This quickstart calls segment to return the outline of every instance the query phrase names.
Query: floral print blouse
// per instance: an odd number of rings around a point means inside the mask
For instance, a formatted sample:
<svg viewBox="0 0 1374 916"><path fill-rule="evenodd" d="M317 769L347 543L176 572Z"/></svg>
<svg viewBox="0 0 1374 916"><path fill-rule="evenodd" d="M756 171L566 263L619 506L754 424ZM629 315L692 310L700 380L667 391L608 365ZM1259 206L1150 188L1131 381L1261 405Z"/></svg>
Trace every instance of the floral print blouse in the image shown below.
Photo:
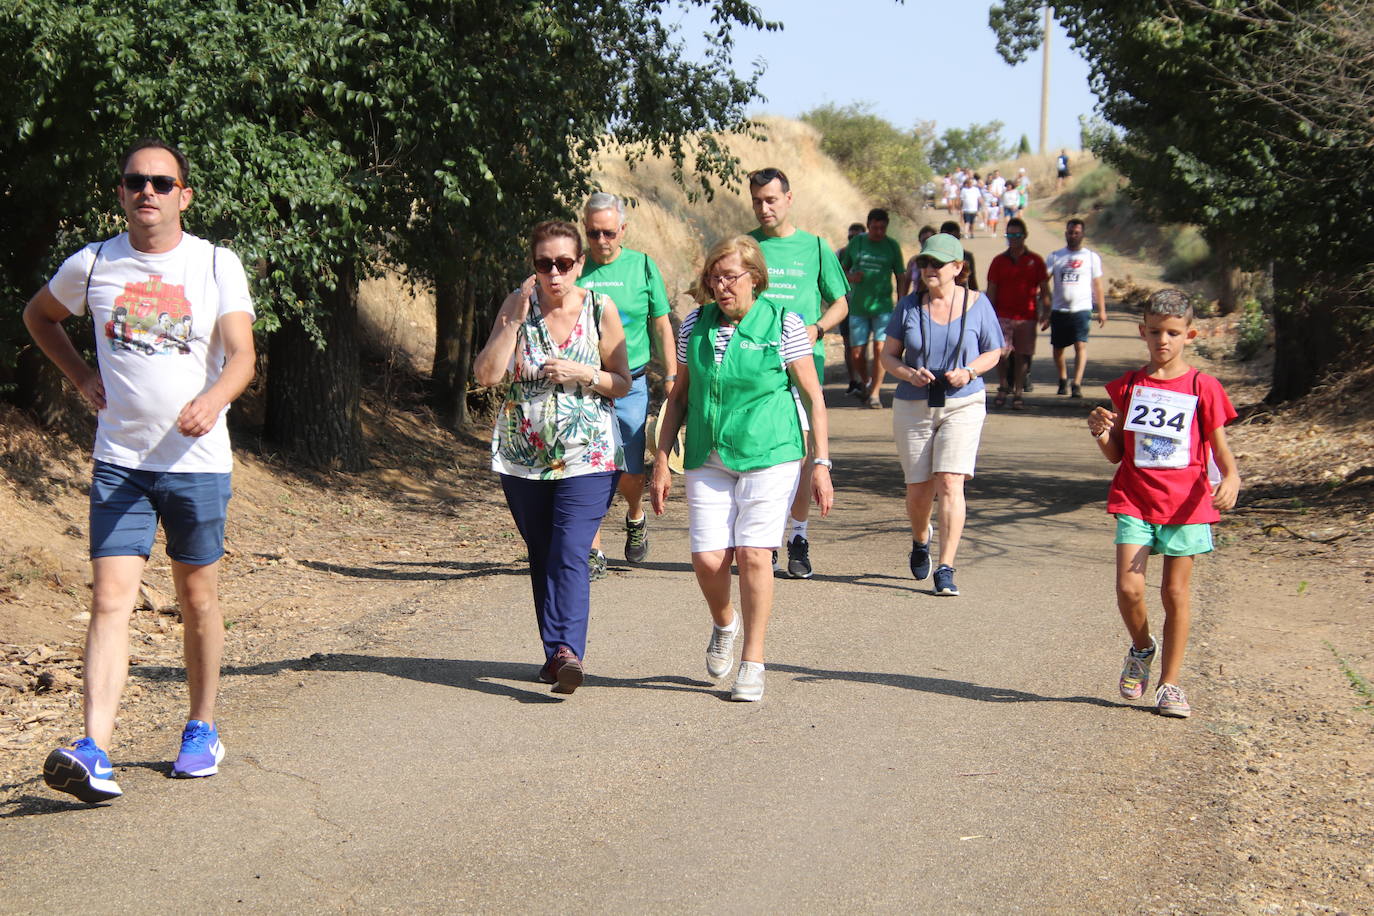
<svg viewBox="0 0 1374 916"><path fill-rule="evenodd" d="M556 384L542 377L542 367L548 358L570 359L600 368L600 324L604 295L588 291L581 314L562 346L553 340L536 300L522 325L511 369L512 380L496 421L492 442L492 469L498 473L525 478L555 479L624 469L623 450L615 417L613 400L575 382Z"/></svg>

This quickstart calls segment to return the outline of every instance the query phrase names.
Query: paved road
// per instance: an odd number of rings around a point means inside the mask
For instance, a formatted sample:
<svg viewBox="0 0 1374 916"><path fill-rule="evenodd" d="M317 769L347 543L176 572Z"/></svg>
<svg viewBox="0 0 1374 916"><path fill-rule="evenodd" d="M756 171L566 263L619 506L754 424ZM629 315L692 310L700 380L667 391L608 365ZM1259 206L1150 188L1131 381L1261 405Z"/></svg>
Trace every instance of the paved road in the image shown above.
<svg viewBox="0 0 1374 916"><path fill-rule="evenodd" d="M219 777L177 782L163 776L171 732L142 736L121 750L123 800L104 808L23 804L0 826L0 911L22 912L90 905L104 911L454 911L741 912L803 909L926 912L1095 912L1133 909L1150 860L1140 835L1174 804L1147 782L1124 783L1127 749L1156 742L1181 725L1117 703L1113 687L1124 640L1113 609L1108 522L1101 509L1108 474L1080 421L1084 407L1047 394L1048 359L1041 356L1031 410L989 418L958 571L962 598L935 598L905 570L909 545L887 411L865 411L831 390L837 510L812 528L815 580L779 581L764 702L734 705L704 675L702 653L710 626L689 567L680 487L669 515L654 524L652 562L596 584L587 686L564 701L532 681L538 649L525 576L517 567L456 579L439 567L426 591L376 615L389 621L354 651L229 671L221 718L229 756ZM1102 397L1100 383L1141 358L1133 322L1119 315L1094 340L1088 397ZM997 242L977 239L972 245L985 266ZM1056 240L1038 228L1032 246L1043 252Z"/></svg>

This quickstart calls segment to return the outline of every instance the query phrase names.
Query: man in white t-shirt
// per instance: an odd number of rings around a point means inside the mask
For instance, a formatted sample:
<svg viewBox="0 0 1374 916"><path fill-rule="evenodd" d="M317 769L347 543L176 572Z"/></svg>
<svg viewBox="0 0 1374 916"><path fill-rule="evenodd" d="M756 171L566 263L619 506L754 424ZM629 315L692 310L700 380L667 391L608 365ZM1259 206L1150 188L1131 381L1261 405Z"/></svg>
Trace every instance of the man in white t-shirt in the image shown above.
<svg viewBox="0 0 1374 916"><path fill-rule="evenodd" d="M85 737L49 753L43 768L48 786L94 804L121 796L108 756L120 697L127 677L129 623L160 518L163 526L182 620L190 713L171 775L193 778L215 774L224 754L214 717L223 643L223 624L218 599L218 575L233 462L224 415L254 376L253 310L243 266L233 253L182 231L181 214L192 203L188 164L179 149L152 138L139 140L122 156L117 196L125 215L127 232L75 252L28 304L22 317L34 340L98 413L90 507L93 594L84 665ZM85 363L60 323L89 311L93 319L98 370Z"/></svg>
<svg viewBox="0 0 1374 916"><path fill-rule="evenodd" d="M960 193L961 212L968 238L974 238L975 223L982 203L982 190L976 186L973 177L966 178Z"/></svg>
<svg viewBox="0 0 1374 916"><path fill-rule="evenodd" d="M1052 300L1050 313L1041 315L1040 330L1050 328L1054 362L1058 373L1058 395L1070 394L1070 386L1067 376L1065 350L1071 346L1075 353L1074 372L1071 393L1072 398L1082 398L1081 386L1086 364L1086 346L1093 310L1097 311L1099 327L1104 327L1107 319L1102 277L1102 262L1099 255L1083 247L1084 225L1083 220L1075 218L1068 221L1065 232L1066 247L1055 251L1046 258L1046 266L1052 281Z"/></svg>

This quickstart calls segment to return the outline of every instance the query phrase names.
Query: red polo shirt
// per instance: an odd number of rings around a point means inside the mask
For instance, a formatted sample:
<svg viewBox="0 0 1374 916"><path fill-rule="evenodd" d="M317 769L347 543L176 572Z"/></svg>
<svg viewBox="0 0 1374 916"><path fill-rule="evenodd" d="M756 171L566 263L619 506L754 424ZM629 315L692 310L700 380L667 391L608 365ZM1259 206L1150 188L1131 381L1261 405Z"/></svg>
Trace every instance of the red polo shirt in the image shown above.
<svg viewBox="0 0 1374 916"><path fill-rule="evenodd" d="M1018 259L1013 260L1008 252L997 254L990 266L987 281L989 285L996 285L997 298L995 310L999 318L1013 320L1034 320L1037 316L1037 298L1041 284L1048 276L1045 261L1038 255L1026 249Z"/></svg>

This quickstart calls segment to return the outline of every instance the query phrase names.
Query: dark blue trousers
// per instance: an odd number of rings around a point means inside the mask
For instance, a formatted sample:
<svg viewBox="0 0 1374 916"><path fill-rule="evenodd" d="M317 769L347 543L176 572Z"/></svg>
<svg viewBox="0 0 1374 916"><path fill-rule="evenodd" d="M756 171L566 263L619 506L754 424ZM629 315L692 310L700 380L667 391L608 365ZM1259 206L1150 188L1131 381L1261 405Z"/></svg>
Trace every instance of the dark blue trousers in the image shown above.
<svg viewBox="0 0 1374 916"><path fill-rule="evenodd" d="M580 658L584 658L590 605L589 556L593 539L612 501L619 472L607 472L549 480L500 475L510 512L527 546L536 615L547 660L553 656L561 644L570 647Z"/></svg>

